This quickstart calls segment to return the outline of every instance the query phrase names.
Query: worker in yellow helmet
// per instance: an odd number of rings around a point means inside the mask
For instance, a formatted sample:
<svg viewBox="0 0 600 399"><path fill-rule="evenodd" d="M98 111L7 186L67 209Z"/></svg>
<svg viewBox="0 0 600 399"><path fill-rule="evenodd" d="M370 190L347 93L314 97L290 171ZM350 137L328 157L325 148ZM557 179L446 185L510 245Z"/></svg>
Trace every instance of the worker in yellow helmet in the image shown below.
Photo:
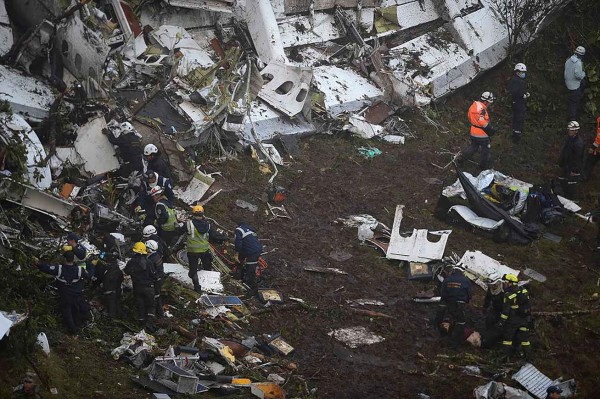
<svg viewBox="0 0 600 399"><path fill-rule="evenodd" d="M132 250L134 255L127 263L123 271L127 274L131 276L133 287L133 293L138 313L138 321L143 322L147 328L155 317L155 313L154 290L153 285L155 278L153 269L147 259L147 249L145 244L141 242L136 242L133 246Z"/></svg>
<svg viewBox="0 0 600 399"><path fill-rule="evenodd" d="M514 274L505 274L502 278L504 291L503 306L498 325L502 332L502 342L507 358L514 356L519 345L526 360L531 360L530 328L532 323L529 294L526 288L518 285L518 277Z"/></svg>

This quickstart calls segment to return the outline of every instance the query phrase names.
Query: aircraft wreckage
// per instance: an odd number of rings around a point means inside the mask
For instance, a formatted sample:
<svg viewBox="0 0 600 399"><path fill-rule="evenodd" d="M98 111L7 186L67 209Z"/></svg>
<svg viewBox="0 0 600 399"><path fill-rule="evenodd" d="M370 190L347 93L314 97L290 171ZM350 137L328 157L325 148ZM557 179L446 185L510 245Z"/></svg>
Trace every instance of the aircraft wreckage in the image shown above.
<svg viewBox="0 0 600 399"><path fill-rule="evenodd" d="M121 0L72 1L68 7L62 7L66 2L48 0L28 1L0 0L0 82L0 99L5 100L29 122L38 122L48 117L54 100L52 85L60 91L75 85L86 99L120 99L126 117L154 117L153 110L161 109L162 131L180 146L187 147L205 143L216 136L223 142L247 144L289 134L306 134L320 131L324 120L343 120L355 132L367 137L379 134L387 127L388 134L394 134L393 128L382 122L399 107L417 107L429 104L468 83L507 57L509 32L492 0L171 0L147 2L137 11ZM569 0L555 0L554 11L558 11ZM534 35L545 20L545 15L536 27L528 35Z"/></svg>

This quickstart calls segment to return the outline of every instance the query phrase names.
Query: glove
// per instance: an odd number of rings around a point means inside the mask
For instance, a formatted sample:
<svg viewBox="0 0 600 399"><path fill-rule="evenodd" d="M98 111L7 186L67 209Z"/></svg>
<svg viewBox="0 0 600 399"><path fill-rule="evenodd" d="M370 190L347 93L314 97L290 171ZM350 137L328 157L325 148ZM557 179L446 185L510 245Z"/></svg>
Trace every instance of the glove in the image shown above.
<svg viewBox="0 0 600 399"><path fill-rule="evenodd" d="M144 212L143 208L139 205L135 207L134 210L136 213L140 213Z"/></svg>
<svg viewBox="0 0 600 399"><path fill-rule="evenodd" d="M524 99L526 99L530 97L530 93L528 92L526 92L523 96Z"/></svg>
<svg viewBox="0 0 600 399"><path fill-rule="evenodd" d="M240 254L236 253L235 252L234 259L236 263L240 263L239 256L239 255Z"/></svg>
<svg viewBox="0 0 600 399"><path fill-rule="evenodd" d="M62 252L68 252L73 250L73 247L70 245L63 245L62 250Z"/></svg>
<svg viewBox="0 0 600 399"><path fill-rule="evenodd" d="M90 262L95 266L97 265L99 261L98 259L95 259Z"/></svg>

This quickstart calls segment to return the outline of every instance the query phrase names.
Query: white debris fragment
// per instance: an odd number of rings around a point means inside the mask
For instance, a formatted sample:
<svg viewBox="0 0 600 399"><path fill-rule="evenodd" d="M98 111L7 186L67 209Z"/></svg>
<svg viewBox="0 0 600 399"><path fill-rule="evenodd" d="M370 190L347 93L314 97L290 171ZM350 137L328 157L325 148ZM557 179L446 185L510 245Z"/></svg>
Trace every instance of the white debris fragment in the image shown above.
<svg viewBox="0 0 600 399"><path fill-rule="evenodd" d="M334 330L328 333L328 335L345 344L351 348L356 348L360 346L369 345L384 341L384 338L371 332L366 328L361 326L355 327L345 328Z"/></svg>

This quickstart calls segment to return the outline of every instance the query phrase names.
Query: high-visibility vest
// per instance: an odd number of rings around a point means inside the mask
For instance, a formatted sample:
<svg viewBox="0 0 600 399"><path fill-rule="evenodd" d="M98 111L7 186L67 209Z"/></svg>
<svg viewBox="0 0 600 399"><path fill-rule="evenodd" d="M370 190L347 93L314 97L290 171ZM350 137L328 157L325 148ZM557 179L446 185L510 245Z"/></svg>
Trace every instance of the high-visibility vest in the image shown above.
<svg viewBox="0 0 600 399"><path fill-rule="evenodd" d="M489 123L489 115L487 111L487 106L484 102L478 101L474 101L470 107L468 113L468 118L471 125L470 131L470 135L473 137L487 138L488 136L486 132L482 128L487 126Z"/></svg>
<svg viewBox="0 0 600 399"><path fill-rule="evenodd" d="M187 229L188 233L187 240L187 252L192 253L206 253L209 249L209 234L210 226L206 233L202 234L198 232L191 220L187 222Z"/></svg>
<svg viewBox="0 0 600 399"><path fill-rule="evenodd" d="M160 225L160 228L164 231L174 231L177 223L176 211L163 201L161 201L156 204L156 208L160 205L164 206L166 210L168 215L168 219L167 220L164 224Z"/></svg>

